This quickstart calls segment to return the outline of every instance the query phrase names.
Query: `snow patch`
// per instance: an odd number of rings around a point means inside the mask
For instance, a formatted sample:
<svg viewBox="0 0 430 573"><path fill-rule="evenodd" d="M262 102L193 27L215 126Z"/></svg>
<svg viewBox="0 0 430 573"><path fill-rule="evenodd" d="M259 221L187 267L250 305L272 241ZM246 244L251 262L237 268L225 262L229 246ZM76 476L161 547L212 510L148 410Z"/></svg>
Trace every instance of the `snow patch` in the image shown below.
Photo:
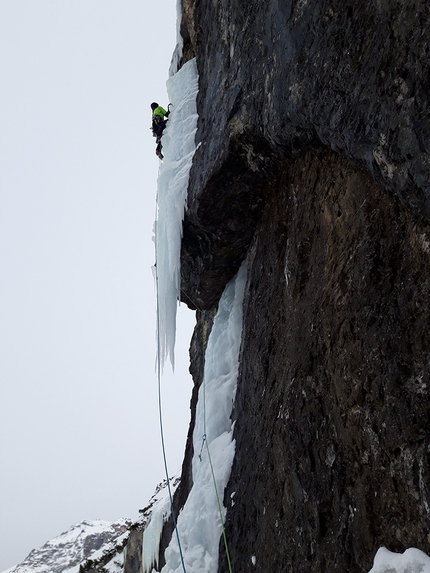
<svg viewBox="0 0 430 573"><path fill-rule="evenodd" d="M430 573L430 558L424 553L418 549L414 548L409 548L402 554L393 553L382 546L376 553L373 566L369 573Z"/></svg>

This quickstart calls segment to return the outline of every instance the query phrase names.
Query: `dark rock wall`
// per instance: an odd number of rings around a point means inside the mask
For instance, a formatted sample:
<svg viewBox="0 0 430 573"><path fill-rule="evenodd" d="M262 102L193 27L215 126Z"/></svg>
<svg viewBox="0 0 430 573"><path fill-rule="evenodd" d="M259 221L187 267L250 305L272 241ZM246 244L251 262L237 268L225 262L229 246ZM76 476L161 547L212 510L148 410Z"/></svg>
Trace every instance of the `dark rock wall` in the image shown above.
<svg viewBox="0 0 430 573"><path fill-rule="evenodd" d="M248 254L248 284L246 296L240 380L236 402L236 455L225 503L228 508L227 531L234 571L369 571L375 551L382 545L399 552L412 545L430 552L429 392L430 336L430 226L418 223L402 205L377 186L370 178L329 150L313 150L284 168L277 191L268 201ZM251 562L252 554L258 559L255 568ZM228 571L225 562L219 571Z"/></svg>
<svg viewBox="0 0 430 573"><path fill-rule="evenodd" d="M430 339L430 197L429 193L430 77L429 53L430 7L429 1L365 0L235 0L183 0L184 61L196 55L199 75L197 148L190 177L181 259L183 301L213 316L221 292L246 256L249 268L238 391L234 410L236 455L224 501L228 509L226 528L234 572L356 572L369 570L376 550L382 545L399 552L412 545L430 553L429 395ZM181 506L191 485L189 441L183 469L183 484L175 500ZM201 346L193 342L193 369L198 387L202 368ZM210 329L209 315L199 312L199 328ZM220 572L228 571L220 545Z"/></svg>
<svg viewBox="0 0 430 573"><path fill-rule="evenodd" d="M192 261L185 269L184 278L192 298L209 307L214 303L221 287L237 268L249 241L277 161L300 154L307 147L322 144L361 166L419 216L430 218L429 144L430 138L430 3L426 0L406 2L395 0L221 0L217 2L185 0L182 30L186 37L186 58L196 54L199 73L198 111L199 117L197 140L201 144L196 154L191 176L184 238Z"/></svg>

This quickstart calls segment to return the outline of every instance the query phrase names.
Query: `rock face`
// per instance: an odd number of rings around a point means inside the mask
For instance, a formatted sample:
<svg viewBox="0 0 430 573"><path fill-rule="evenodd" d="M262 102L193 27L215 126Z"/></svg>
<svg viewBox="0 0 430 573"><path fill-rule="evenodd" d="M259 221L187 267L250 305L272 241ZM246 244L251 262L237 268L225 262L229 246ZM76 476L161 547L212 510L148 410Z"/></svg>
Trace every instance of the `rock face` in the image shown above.
<svg viewBox="0 0 430 573"><path fill-rule="evenodd" d="M192 307L213 312L225 286L245 257L249 261L239 380L235 408L236 457L224 501L227 508L226 532L234 571L354 572L369 570L377 548L382 545L399 552L411 545L430 552L429 394L430 390L430 186L429 178L430 94L430 4L426 1L369 0L225 1L206 3L184 0L181 31L185 41L183 60L196 56L199 74L197 150L191 171L181 256L183 301ZM193 372L201 372L201 347L193 340ZM184 468L184 481L191 486L189 472L190 443ZM229 570L221 547L219 571ZM199 329L210 327L199 312Z"/></svg>
<svg viewBox="0 0 430 573"><path fill-rule="evenodd" d="M227 516L227 535L233 547L233 569L243 571L368 571L378 546L384 545L397 552L413 545L429 552L429 384L430 334L429 330L430 254L430 227L414 221L399 201L387 195L373 181L330 150L312 150L284 169L277 191L268 200L248 253L249 269L240 378L236 407L236 455L226 501L236 492ZM257 556L256 568L251 563L252 554Z"/></svg>
<svg viewBox="0 0 430 573"><path fill-rule="evenodd" d="M186 58L196 54L199 73L198 124L197 140L201 144L195 155L189 190L188 211L184 228L184 281L193 300L202 308L215 304L227 276L231 277L244 255L278 170L278 163L301 154L305 148L324 145L369 173L379 185L396 195L416 215L429 219L430 66L429 61L430 7L426 0L405 3L395 0L319 0L230 2L206 3L184 0L183 32Z"/></svg>

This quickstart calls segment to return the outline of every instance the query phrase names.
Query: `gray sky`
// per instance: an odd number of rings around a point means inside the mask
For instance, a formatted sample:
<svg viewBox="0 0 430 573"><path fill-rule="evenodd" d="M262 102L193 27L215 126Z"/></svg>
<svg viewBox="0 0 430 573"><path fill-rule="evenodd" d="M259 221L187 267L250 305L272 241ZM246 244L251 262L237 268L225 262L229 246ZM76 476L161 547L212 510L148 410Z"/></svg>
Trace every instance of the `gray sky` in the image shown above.
<svg viewBox="0 0 430 573"><path fill-rule="evenodd" d="M155 370L155 298L151 268L154 261L152 234L158 165L150 128L150 103L154 100L167 106L165 83L176 38L176 0L121 0L0 0L0 478L0 572L22 560L28 552L83 519L135 517L164 476L160 447ZM181 306L176 377L165 376L163 393L168 459L172 474L180 468L189 415L190 381L187 374L190 331L194 320L193 313Z"/></svg>

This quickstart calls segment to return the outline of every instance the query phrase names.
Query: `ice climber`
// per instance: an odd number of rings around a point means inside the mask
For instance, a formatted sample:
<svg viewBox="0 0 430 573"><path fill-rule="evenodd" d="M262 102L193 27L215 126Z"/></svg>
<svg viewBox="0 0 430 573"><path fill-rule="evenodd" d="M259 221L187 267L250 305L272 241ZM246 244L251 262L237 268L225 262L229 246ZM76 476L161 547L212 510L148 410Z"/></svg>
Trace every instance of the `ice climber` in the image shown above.
<svg viewBox="0 0 430 573"><path fill-rule="evenodd" d="M152 128L153 136L156 137L156 155L161 159L163 159L162 148L161 140L162 134L166 126L168 115L169 117L170 112L169 108L171 104L169 104L167 111L157 103L153 102L150 106L152 110Z"/></svg>

